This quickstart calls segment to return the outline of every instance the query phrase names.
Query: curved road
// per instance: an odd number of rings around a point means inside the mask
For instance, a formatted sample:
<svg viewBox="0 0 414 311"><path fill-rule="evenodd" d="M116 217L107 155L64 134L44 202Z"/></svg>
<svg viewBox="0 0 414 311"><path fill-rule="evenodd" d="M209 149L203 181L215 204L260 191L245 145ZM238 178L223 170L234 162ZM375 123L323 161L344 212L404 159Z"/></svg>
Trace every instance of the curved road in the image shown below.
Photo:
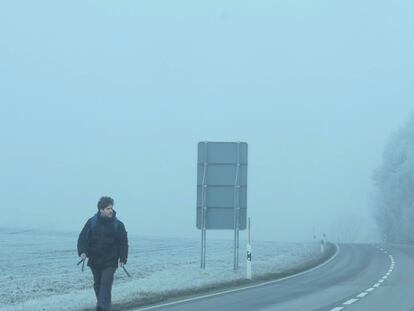
<svg viewBox="0 0 414 311"><path fill-rule="evenodd" d="M339 246L339 252L335 258L328 263L318 268L303 274L286 279L251 288L206 296L199 298L157 306L137 309L142 311L146 310L157 311L227 311L231 310L244 311L294 311L298 310L313 311L336 311L345 310L361 311L380 310L414 311L414 248L409 246L393 245L344 244Z"/></svg>

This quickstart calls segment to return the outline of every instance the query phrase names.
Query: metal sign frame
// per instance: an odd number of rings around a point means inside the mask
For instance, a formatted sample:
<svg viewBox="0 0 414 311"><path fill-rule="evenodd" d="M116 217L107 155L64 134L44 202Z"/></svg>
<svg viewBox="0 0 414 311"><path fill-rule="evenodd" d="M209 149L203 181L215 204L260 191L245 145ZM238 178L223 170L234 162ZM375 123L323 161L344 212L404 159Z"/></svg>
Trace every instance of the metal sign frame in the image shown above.
<svg viewBox="0 0 414 311"><path fill-rule="evenodd" d="M206 258L206 233L207 229L234 229L234 270L238 270L239 254L239 231L246 229L247 215L247 143L239 142L200 142L198 145L198 180L197 184L198 188L197 195L197 228L201 230L201 268L205 270ZM231 206L229 206L229 197L230 191L232 191ZM231 221L229 212L231 208L233 216ZM209 181L209 176L214 182ZM213 159L209 159L209 154ZM231 182L229 178L234 178Z"/></svg>

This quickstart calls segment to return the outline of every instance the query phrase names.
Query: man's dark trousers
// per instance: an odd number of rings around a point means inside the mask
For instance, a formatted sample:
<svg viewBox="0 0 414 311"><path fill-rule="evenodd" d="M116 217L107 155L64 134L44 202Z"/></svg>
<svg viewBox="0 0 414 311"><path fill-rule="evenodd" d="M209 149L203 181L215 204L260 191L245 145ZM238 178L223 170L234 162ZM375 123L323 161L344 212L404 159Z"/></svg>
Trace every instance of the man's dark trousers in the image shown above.
<svg viewBox="0 0 414 311"><path fill-rule="evenodd" d="M115 272L117 268L111 267L107 267L101 268L95 267L91 267L94 279L94 290L96 295L97 301L97 310L102 311L111 311L111 291Z"/></svg>

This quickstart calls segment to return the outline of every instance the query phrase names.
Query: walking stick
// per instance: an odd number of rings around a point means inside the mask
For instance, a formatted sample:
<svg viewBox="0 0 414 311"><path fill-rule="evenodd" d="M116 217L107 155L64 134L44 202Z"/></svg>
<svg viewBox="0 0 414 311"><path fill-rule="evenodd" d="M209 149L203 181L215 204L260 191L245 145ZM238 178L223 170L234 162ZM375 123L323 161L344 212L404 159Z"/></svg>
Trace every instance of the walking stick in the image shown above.
<svg viewBox="0 0 414 311"><path fill-rule="evenodd" d="M126 270L125 266L122 266L122 267L124 271L127 275L128 277L132 277L131 276L127 270Z"/></svg>
<svg viewBox="0 0 414 311"><path fill-rule="evenodd" d="M76 264L79 265L82 263L82 267L81 271L84 272L84 269L85 259L82 259Z"/></svg>

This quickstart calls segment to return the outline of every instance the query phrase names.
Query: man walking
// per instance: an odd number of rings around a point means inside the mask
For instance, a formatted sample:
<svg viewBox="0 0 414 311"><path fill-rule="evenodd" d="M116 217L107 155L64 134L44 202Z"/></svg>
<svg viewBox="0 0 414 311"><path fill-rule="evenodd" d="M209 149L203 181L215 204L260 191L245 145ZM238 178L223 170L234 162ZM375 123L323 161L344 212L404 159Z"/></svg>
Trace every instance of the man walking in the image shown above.
<svg viewBox="0 0 414 311"><path fill-rule="evenodd" d="M98 213L88 220L82 230L79 236L77 246L79 256L85 260L89 257L88 264L92 271L94 280L94 289L97 300L97 311L111 311L111 291L115 272L118 267L122 267L126 264L128 255L128 243L127 234L124 224L116 218L116 213L113 209L114 201L111 197L101 197L97 205L98 209Z"/></svg>

